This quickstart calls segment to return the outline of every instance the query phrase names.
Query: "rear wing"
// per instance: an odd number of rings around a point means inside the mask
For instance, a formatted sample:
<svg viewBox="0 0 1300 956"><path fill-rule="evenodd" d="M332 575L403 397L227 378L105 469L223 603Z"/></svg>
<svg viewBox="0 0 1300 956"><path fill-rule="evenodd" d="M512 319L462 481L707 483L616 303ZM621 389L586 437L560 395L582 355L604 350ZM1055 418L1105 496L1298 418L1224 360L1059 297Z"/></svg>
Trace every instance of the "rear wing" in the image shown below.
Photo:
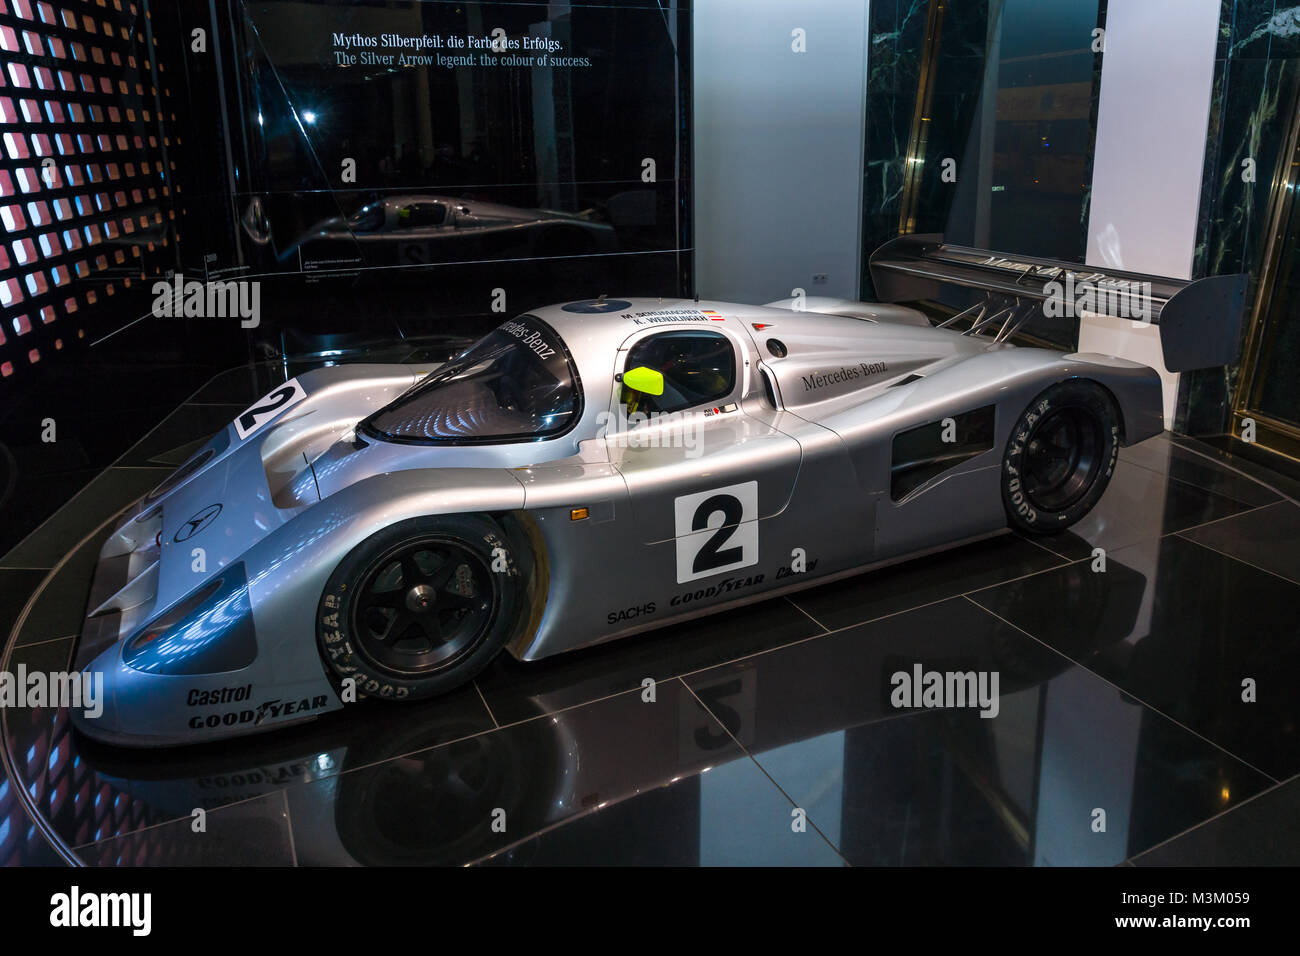
<svg viewBox="0 0 1300 956"><path fill-rule="evenodd" d="M945 285L983 292L982 299L943 323L941 328L968 317L972 323L966 334L984 332L1003 342L1037 315L1077 315L1084 311L1158 326L1165 366L1172 373L1232 364L1238 358L1248 275L1240 274L1185 280L1085 266L1075 263L1019 256L1003 256L984 250L947 244L940 235L905 235L883 244L870 256L869 267L878 298L891 303L939 299Z"/></svg>

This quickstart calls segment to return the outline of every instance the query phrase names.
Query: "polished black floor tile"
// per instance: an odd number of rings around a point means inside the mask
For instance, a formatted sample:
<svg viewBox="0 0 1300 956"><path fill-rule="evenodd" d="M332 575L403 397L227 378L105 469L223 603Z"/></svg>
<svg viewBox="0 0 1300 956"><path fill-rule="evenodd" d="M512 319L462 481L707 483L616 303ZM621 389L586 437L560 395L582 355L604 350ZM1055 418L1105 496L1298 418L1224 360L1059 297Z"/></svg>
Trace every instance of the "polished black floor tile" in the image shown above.
<svg viewBox="0 0 1300 956"><path fill-rule="evenodd" d="M1190 452L1206 455L1222 464L1255 478L1295 501L1300 501L1300 465L1256 445L1248 445L1230 436L1213 436L1202 439L1195 439L1171 433L1168 441Z"/></svg>
<svg viewBox="0 0 1300 956"><path fill-rule="evenodd" d="M126 337L116 337L104 346L78 353L76 361L46 365L19 388L8 388L0 406L0 556L7 552L66 503L178 405L212 370L203 371L199 362L176 361L177 355L141 358L122 346ZM151 322L148 326L170 340L179 335L174 327L164 332ZM46 436L46 420L55 423L55 436ZM162 341L149 331L149 349ZM143 333L143 324L127 336Z"/></svg>
<svg viewBox="0 0 1300 956"><path fill-rule="evenodd" d="M0 556L0 567L12 566L17 563L9 560L9 552L30 537L35 538L37 532L46 521L101 474L101 468L94 467L53 473L41 473L35 470L25 470L19 472L8 497L0 501Z"/></svg>
<svg viewBox="0 0 1300 956"><path fill-rule="evenodd" d="M476 680L498 722L506 724L602 698L640 686L646 678L660 680L796 641L821 632L822 628L786 600L776 599L675 625L545 661L522 663L503 654Z"/></svg>
<svg viewBox="0 0 1300 956"><path fill-rule="evenodd" d="M1300 772L1300 651L1296 628L1300 587L1176 535L1109 553L1105 574L1090 571L1091 563L1081 563L972 594L976 602L1106 678L1139 700L1178 721L1278 780ZM1243 701L1245 681L1254 681L1256 702Z"/></svg>
<svg viewBox="0 0 1300 956"><path fill-rule="evenodd" d="M66 865L64 860L54 849L38 827L24 804L22 787L13 783L4 769L0 766L0 866L57 866Z"/></svg>
<svg viewBox="0 0 1300 956"><path fill-rule="evenodd" d="M134 468L116 468L109 468L91 482L30 536L25 539L0 560L0 567L22 567L51 568L80 540L102 523L155 487L172 470L164 467Z"/></svg>
<svg viewBox="0 0 1300 956"><path fill-rule="evenodd" d="M829 629L837 629L947 598L972 590L1063 564L1064 559L1022 537L1007 534L946 551L939 552L791 595L789 599Z"/></svg>
<svg viewBox="0 0 1300 956"><path fill-rule="evenodd" d="M0 647L7 640L14 623L34 591L47 574L46 570L24 569L0 569Z"/></svg>
<svg viewBox="0 0 1300 956"><path fill-rule="evenodd" d="M1267 786L1266 778L961 597L690 676L686 681L772 777L851 863L873 865L1114 865ZM979 708L901 709L891 700L897 674L912 674L918 665L925 671L998 674L997 714L986 719Z"/></svg>
<svg viewBox="0 0 1300 956"><path fill-rule="evenodd" d="M650 863L809 863L837 865L842 862L812 827L799 834L792 829L792 806L678 680L659 682L653 703L633 691L286 791L300 864L464 864L503 854L501 862L560 860L597 864Z"/></svg>
<svg viewBox="0 0 1300 956"><path fill-rule="evenodd" d="M33 866L68 866L68 862L55 851L13 796L13 792L6 777L0 771L0 867Z"/></svg>
<svg viewBox="0 0 1300 956"><path fill-rule="evenodd" d="M128 790L117 787L80 759L75 736L66 710L50 707L15 706L4 708L4 741L20 777L19 783L36 811L66 847L158 822L160 817L132 798ZM12 673L40 671L45 673L66 671L73 644L70 639L14 648L6 668Z"/></svg>
<svg viewBox="0 0 1300 956"><path fill-rule="evenodd" d="M26 787L56 834L68 847L97 842L189 816L194 808L211 810L278 791L294 783L315 780L491 730L494 725L474 688L465 688L434 700L405 705L367 701L296 727L195 746L148 750L113 747L89 740L72 731L66 710L13 708L6 712L6 745L14 756ZM66 669L72 649L71 639L15 648L9 667L50 672Z"/></svg>
<svg viewBox="0 0 1300 956"><path fill-rule="evenodd" d="M1195 486L1255 507L1280 500L1280 496L1263 484L1224 465L1175 443L1166 435L1160 435L1139 444L1120 450L1121 459L1168 476L1172 479Z"/></svg>
<svg viewBox="0 0 1300 956"><path fill-rule="evenodd" d="M1121 460L1118 464L1109 486L1092 512L1065 532L1040 538L1043 545L1073 560L1089 557L1096 547L1110 551L1248 510L1251 506L1235 499L1179 481L1171 481L1158 472Z"/></svg>
<svg viewBox="0 0 1300 956"><path fill-rule="evenodd" d="M1276 504L1184 532L1184 537L1300 584L1300 507L1284 500Z"/></svg>
<svg viewBox="0 0 1300 956"><path fill-rule="evenodd" d="M367 700L294 727L193 746L143 750L107 746L76 736L71 744L82 761L114 784L146 802L162 819L184 815L194 807L215 808L299 782L313 781L486 732L495 726L477 691L468 686L432 700L400 703Z"/></svg>
<svg viewBox="0 0 1300 956"><path fill-rule="evenodd" d="M1293 778L1135 858L1132 863L1141 866L1300 866L1300 778Z"/></svg>
<svg viewBox="0 0 1300 956"><path fill-rule="evenodd" d="M477 863L492 866L581 866L585 865L688 866L842 866L845 862L812 824L799 833L792 830L792 804L750 759L740 758L712 767L708 771L656 789L645 790L552 829L547 829Z"/></svg>
<svg viewBox="0 0 1300 956"><path fill-rule="evenodd" d="M276 792L212 811L139 830L76 849L77 855L87 866L294 866L295 862L287 808L282 792Z"/></svg>
<svg viewBox="0 0 1300 956"><path fill-rule="evenodd" d="M71 552L68 558L40 589L29 612L14 636L16 645L37 643L79 634L82 628L89 593L100 548L112 531L112 523L105 523L96 533ZM65 543L70 549L77 543L73 540Z"/></svg>

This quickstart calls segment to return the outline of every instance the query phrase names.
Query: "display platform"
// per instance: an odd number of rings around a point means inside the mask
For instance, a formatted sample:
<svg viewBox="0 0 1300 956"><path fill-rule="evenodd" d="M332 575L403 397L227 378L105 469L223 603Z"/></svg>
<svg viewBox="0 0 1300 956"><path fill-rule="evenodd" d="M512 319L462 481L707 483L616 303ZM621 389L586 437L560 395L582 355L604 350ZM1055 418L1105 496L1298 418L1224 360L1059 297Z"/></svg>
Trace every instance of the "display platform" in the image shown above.
<svg viewBox="0 0 1300 956"><path fill-rule="evenodd" d="M0 862L8 864L574 864L1055 865L1297 863L1300 792L1300 654L1292 630L1300 589L1300 487L1201 444L1166 434L1123 451L1111 486L1096 510L1067 533L1033 540L1010 533L791 595L540 663L499 659L470 686L437 700L407 704L367 701L300 726L202 746L138 752L97 745L75 733L63 709L3 707L4 779L0 793ZM217 376L0 562L2 671L67 669L85 608L95 556L118 514L240 410L300 368L261 364ZM999 720L984 720L979 709L898 709L890 704L890 675L918 666L1000 674ZM389 360L429 360L408 345ZM1241 701L1246 679L1258 683L1256 703Z"/></svg>

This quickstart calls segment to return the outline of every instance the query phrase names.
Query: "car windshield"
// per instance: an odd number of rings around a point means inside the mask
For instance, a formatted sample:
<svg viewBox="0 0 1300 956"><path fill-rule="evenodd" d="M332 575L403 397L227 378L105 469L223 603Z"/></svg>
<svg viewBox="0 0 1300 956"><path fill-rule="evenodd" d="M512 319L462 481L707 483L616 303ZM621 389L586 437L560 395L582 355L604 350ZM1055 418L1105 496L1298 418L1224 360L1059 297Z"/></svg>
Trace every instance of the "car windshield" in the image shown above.
<svg viewBox="0 0 1300 956"><path fill-rule="evenodd" d="M445 442L450 443L538 439L557 436L577 421L580 407L579 383L571 359L557 333L531 314L506 322L364 422L361 429L383 439L415 443Z"/></svg>

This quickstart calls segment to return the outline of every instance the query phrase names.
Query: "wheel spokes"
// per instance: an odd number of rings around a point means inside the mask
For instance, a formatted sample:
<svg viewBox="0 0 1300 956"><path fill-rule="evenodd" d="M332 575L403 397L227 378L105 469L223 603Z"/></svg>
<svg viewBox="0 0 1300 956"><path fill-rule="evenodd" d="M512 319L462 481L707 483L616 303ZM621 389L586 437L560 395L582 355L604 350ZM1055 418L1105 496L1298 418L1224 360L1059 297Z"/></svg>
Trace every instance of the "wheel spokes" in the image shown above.
<svg viewBox="0 0 1300 956"><path fill-rule="evenodd" d="M456 610L478 606L477 597L463 595L456 592L444 591L439 592L437 608L441 610Z"/></svg>
<svg viewBox="0 0 1300 956"><path fill-rule="evenodd" d="M1071 408L1056 411L1040 422L1030 439L1024 464L1025 491L1039 508L1050 511L1058 511L1076 501L1091 487L1097 473L1096 450L1102 443L1097 427L1084 411Z"/></svg>
<svg viewBox="0 0 1300 956"><path fill-rule="evenodd" d="M413 612L406 609L398 612L393 625L382 639L389 638L388 643L396 649L401 645L418 641L424 646L400 648L405 651L421 653L432 649L443 641L442 629L434 614L427 612Z"/></svg>
<svg viewBox="0 0 1300 956"><path fill-rule="evenodd" d="M1072 447L1067 444L1063 445L1050 441L1044 446L1046 456L1052 461L1068 461L1071 457L1073 453Z"/></svg>
<svg viewBox="0 0 1300 956"><path fill-rule="evenodd" d="M386 642L398 635L401 623L402 613L399 609L395 609L371 606L366 608L363 620L368 628L371 636L377 641Z"/></svg>
<svg viewBox="0 0 1300 956"><path fill-rule="evenodd" d="M442 614L438 608L433 607L423 615L427 619L426 630L426 635L430 642L431 647L444 643L450 635L454 634L455 622L450 622L450 627L444 622Z"/></svg>
<svg viewBox="0 0 1300 956"><path fill-rule="evenodd" d="M395 610L401 607L404 593L400 590L369 592L364 601L364 607L367 611L371 609L390 609Z"/></svg>
<svg viewBox="0 0 1300 956"><path fill-rule="evenodd" d="M427 541L412 544L403 551L394 554L364 582L357 604L358 640L384 665L401 672L414 673L440 667L461 656L477 639L490 619L492 586L485 562L467 549L444 541Z"/></svg>
<svg viewBox="0 0 1300 956"><path fill-rule="evenodd" d="M427 583L437 591L442 592L453 576L463 564L453 556L443 555L442 564L427 578Z"/></svg>
<svg viewBox="0 0 1300 956"><path fill-rule="evenodd" d="M401 557L400 564L403 586L408 589L423 581L425 577L415 560L415 552L409 552Z"/></svg>

